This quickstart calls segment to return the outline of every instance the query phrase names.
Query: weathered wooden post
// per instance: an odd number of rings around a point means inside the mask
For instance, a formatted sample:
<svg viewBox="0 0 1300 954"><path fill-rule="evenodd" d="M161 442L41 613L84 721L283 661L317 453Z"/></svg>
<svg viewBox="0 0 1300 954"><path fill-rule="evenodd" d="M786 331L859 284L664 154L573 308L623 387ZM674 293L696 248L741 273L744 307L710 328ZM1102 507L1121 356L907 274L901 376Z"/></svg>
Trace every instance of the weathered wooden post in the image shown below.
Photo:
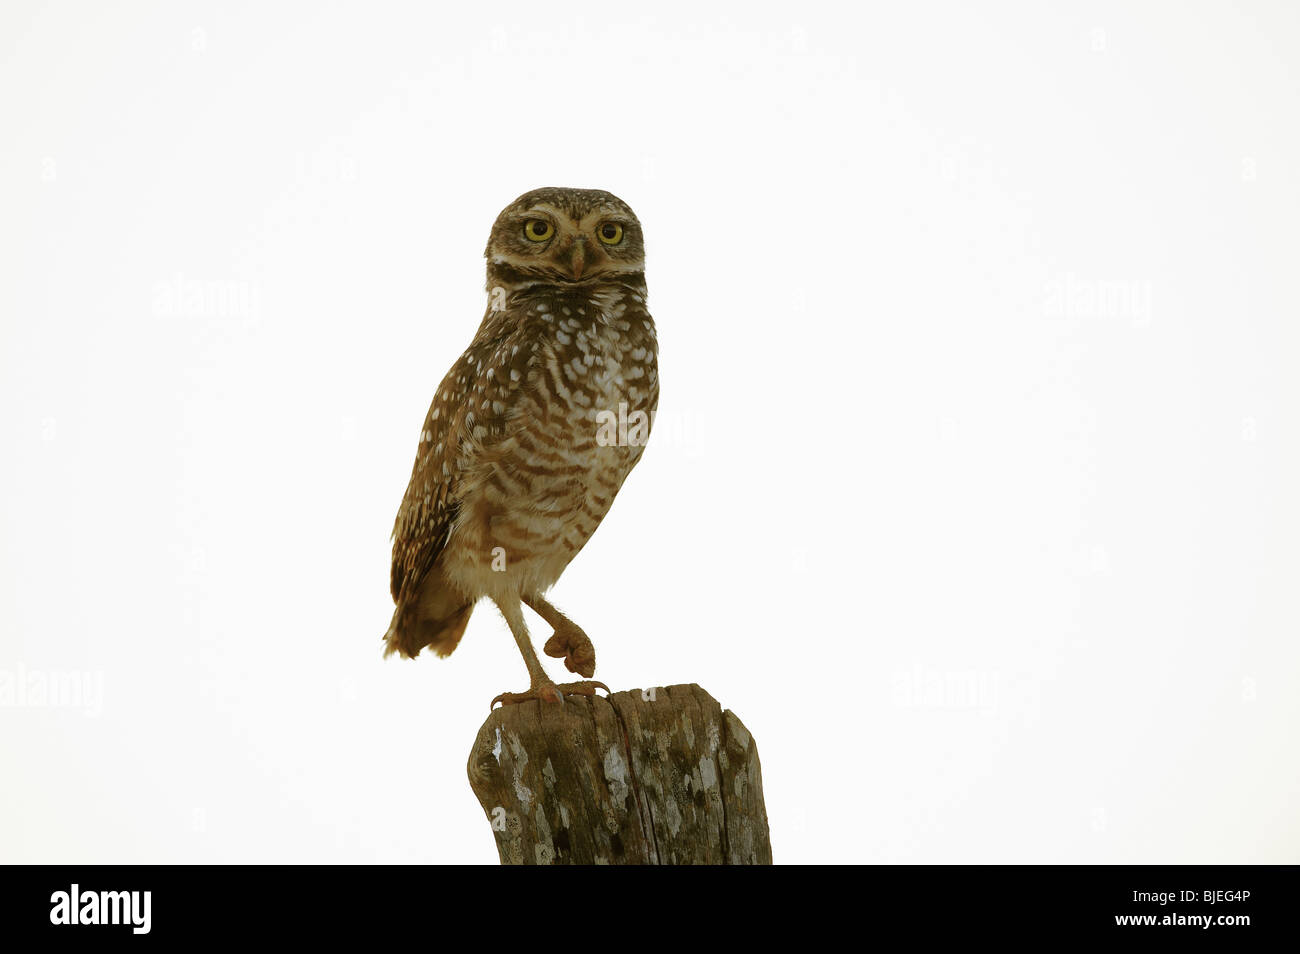
<svg viewBox="0 0 1300 954"><path fill-rule="evenodd" d="M757 745L741 721L695 684L614 693L608 698L568 697L563 705L544 705L535 701L495 709L478 732L468 763L469 781L488 818L503 864L771 864L771 853Z"/></svg>

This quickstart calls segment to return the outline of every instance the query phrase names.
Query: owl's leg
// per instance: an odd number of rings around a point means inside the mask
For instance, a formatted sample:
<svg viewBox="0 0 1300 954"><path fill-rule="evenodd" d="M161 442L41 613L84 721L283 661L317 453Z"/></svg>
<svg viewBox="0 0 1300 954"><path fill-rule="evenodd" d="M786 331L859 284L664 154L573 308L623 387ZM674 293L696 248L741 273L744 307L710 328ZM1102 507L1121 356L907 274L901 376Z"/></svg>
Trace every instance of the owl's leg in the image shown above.
<svg viewBox="0 0 1300 954"><path fill-rule="evenodd" d="M518 645L530 675L530 688L524 693L502 693L493 699L490 708L500 701L503 705L507 705L536 700L546 703L561 703L565 695L583 695L594 696L596 688L603 688L608 694L609 688L598 682L569 683L557 686L545 673L535 653L524 621L521 603L517 600L494 600L502 613Z"/></svg>
<svg viewBox="0 0 1300 954"><path fill-rule="evenodd" d="M541 596L524 596L524 602L553 627L554 633L543 646L545 654L557 658L564 658L567 669L589 679L594 675L596 659L594 646L584 631Z"/></svg>

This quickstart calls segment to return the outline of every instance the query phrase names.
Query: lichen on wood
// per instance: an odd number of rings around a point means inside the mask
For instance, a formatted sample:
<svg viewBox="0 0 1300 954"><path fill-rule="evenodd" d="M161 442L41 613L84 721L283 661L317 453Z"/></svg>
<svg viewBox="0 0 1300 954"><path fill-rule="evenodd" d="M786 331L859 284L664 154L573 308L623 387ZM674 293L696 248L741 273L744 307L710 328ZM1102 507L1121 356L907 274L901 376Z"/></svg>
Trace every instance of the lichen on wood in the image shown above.
<svg viewBox="0 0 1300 954"><path fill-rule="evenodd" d="M771 854L757 746L739 719L695 684L614 693L607 698L568 697L562 706L531 701L494 710L481 728L468 760L469 781L483 808L503 864L771 864Z"/></svg>

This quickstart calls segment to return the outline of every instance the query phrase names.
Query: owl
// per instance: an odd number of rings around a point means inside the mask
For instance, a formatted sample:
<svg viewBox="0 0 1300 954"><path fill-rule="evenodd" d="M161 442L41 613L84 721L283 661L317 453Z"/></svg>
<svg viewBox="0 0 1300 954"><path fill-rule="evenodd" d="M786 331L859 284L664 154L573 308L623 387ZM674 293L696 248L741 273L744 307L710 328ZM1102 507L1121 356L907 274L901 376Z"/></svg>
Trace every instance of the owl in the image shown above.
<svg viewBox="0 0 1300 954"><path fill-rule="evenodd" d="M564 696L595 693L595 650L588 636L544 597L593 534L643 452L658 401L657 337L647 303L642 229L631 208L612 194L599 190L544 188L525 193L497 216L486 247L488 309L470 345L442 379L424 421L412 474L394 524L390 589L396 606L385 640L386 653L413 659L426 647L441 658L450 655L461 640L476 602L487 596L499 608L523 656L530 680L527 691L498 695L491 703L562 702ZM526 605L554 630L543 649L586 680L557 685L545 673L533 648L522 607Z"/></svg>

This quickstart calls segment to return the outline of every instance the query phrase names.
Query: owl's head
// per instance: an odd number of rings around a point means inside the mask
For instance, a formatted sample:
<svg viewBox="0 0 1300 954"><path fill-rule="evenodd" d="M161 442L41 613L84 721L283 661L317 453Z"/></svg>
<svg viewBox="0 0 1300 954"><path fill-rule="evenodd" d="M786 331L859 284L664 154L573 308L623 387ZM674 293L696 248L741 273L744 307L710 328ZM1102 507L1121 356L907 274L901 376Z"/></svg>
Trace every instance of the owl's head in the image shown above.
<svg viewBox="0 0 1300 954"><path fill-rule="evenodd" d="M628 205L612 194L598 189L542 188L525 193L503 210L495 221L486 249L488 285L520 288L535 284L594 284L610 280L643 284L644 248L640 223Z"/></svg>

